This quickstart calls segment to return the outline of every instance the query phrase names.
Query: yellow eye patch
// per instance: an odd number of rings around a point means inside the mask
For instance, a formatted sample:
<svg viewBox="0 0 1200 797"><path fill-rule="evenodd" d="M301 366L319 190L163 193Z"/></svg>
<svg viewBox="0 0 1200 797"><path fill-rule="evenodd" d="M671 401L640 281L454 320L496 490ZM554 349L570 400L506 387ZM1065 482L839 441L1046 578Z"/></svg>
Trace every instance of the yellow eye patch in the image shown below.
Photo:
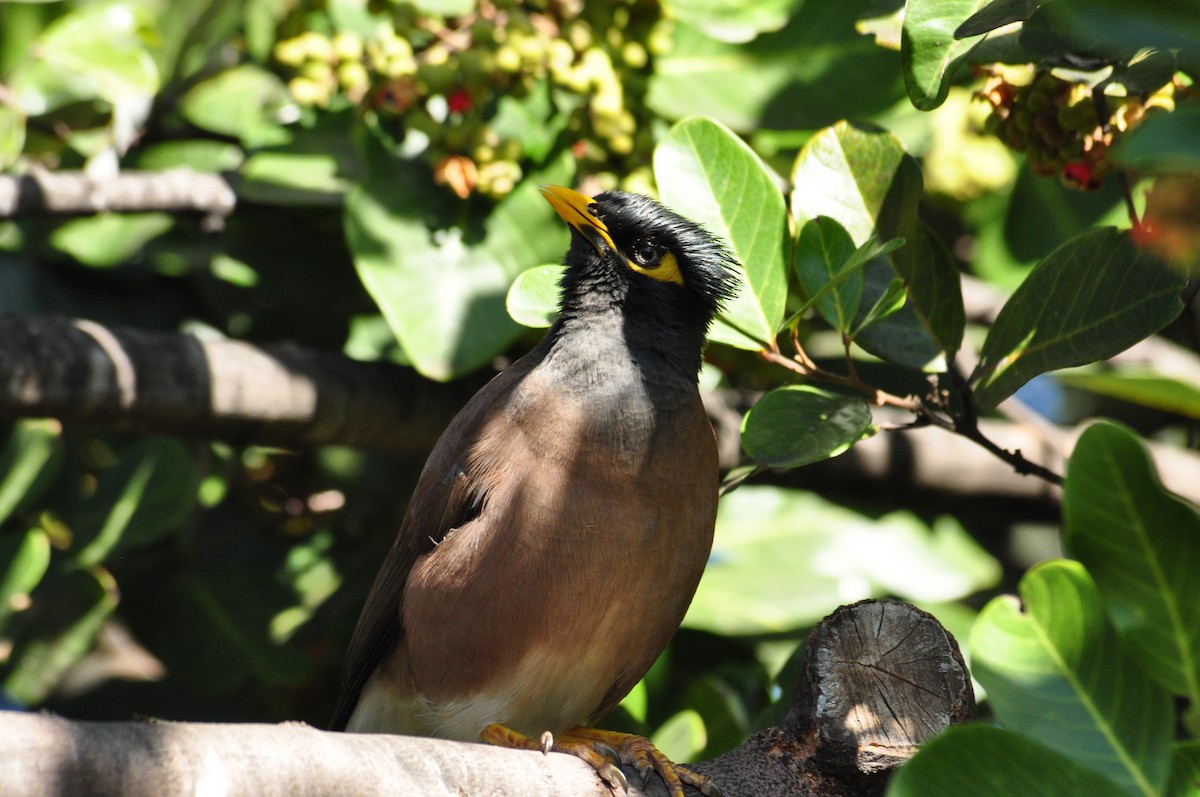
<svg viewBox="0 0 1200 797"><path fill-rule="evenodd" d="M664 253L658 265L653 267L644 267L637 264L630 258L626 256L625 259L630 268L636 272L640 273L659 281L675 283L682 286L684 282L675 254L669 251Z"/></svg>

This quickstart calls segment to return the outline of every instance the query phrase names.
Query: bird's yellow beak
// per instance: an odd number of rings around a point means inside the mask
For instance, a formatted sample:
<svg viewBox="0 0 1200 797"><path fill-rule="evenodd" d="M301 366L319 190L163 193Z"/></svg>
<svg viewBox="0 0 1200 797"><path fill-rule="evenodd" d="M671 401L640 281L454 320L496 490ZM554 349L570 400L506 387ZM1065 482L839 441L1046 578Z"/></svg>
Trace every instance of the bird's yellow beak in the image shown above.
<svg viewBox="0 0 1200 797"><path fill-rule="evenodd" d="M619 251L613 241L605 224L588 211L589 206L593 204L593 200L588 196L563 186L550 185L541 187L540 191L556 212L566 223L581 233L586 239L590 241L600 254L604 255L604 247L615 252Z"/></svg>

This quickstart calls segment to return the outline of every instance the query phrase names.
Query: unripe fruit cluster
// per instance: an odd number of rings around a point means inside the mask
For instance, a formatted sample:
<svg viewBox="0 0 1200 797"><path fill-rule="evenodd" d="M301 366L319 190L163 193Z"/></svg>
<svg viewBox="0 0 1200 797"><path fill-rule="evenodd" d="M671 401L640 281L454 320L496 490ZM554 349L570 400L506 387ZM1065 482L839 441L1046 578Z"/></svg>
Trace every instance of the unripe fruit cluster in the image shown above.
<svg viewBox="0 0 1200 797"><path fill-rule="evenodd" d="M1035 173L1044 176L1058 175L1067 186L1081 190L1096 190L1115 167L1110 155L1111 148L1124 132L1137 125L1147 113L1159 109L1174 110L1175 83L1169 83L1147 96L1112 96L1094 93L1089 85L1067 81L1047 71L1040 71L1028 85L1013 85L1002 74L992 74L987 79L979 95L993 107L985 128L1016 151L1025 153L1027 161Z"/></svg>
<svg viewBox="0 0 1200 797"><path fill-rule="evenodd" d="M527 123L531 126L565 125L584 172L625 175L649 159L653 144L650 115L643 100L652 58L669 47L670 35L659 4L628 1L583 4L567 0L539 3L483 0L465 17L445 18L419 14L410 7L381 4L374 16L374 29L368 34L340 29L319 0L307 0L292 15L290 29L305 31L276 43L274 58L290 71L289 91L299 104L316 109L358 108L364 118L409 152L419 151L430 164L436 181L463 198L478 194L498 198L508 194L521 179L532 155L526 149L527 137L515 132L511 123L494 127L502 96L522 102L535 93L550 98ZM315 30L334 30L329 36Z"/></svg>

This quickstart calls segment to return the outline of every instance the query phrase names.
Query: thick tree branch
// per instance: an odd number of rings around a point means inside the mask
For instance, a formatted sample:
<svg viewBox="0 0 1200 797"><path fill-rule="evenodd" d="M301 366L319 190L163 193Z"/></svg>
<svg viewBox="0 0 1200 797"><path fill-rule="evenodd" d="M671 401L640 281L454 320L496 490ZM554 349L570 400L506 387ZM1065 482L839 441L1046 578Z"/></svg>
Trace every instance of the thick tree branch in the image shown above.
<svg viewBox="0 0 1200 797"><path fill-rule="evenodd" d="M191 335L154 333L104 326L85 320L0 316L0 414L21 417L52 417L151 432L295 447L331 443L388 451L423 451L431 447L456 405L445 406L447 397L457 398L462 388L432 385L406 369L383 363L362 363L340 356L313 352L291 345L255 345L230 339L204 340Z"/></svg>
<svg viewBox="0 0 1200 797"><path fill-rule="evenodd" d="M99 723L75 722L47 715L0 714L0 794L27 797L103 794L124 797L220 794L230 797L322 797L326 795L441 795L464 794L609 797L610 793L587 764L574 757L408 737L321 732L306 725L223 725L162 722ZM870 797L881 794L892 771L911 756L923 740L973 715L974 700L969 677L954 640L930 615L895 601L867 601L837 610L811 633L795 705L782 723L759 733L735 750L694 767L712 777L727 797ZM633 768L626 768L631 797L658 797L666 792L660 780L644 785Z"/></svg>
<svg viewBox="0 0 1200 797"><path fill-rule="evenodd" d="M0 218L31 214L87 214L103 212L192 211L222 216L231 214L236 204L235 192L229 181L220 174L196 172L187 167L160 171L127 171L106 179L97 180L80 171L55 171L37 170L21 175L0 175Z"/></svg>

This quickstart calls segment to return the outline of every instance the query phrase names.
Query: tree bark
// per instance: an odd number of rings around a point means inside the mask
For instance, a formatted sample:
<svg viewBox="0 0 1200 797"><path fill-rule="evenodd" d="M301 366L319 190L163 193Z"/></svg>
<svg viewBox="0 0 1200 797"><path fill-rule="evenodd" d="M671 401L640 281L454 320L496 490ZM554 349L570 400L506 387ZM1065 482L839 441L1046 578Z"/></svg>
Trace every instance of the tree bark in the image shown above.
<svg viewBox="0 0 1200 797"><path fill-rule="evenodd" d="M139 212L158 211L178 213L191 211L220 216L231 215L236 204L235 192L229 181L220 174L197 172L187 167L160 171L127 171L98 181L79 171L55 171L37 170L21 175L0 175L0 218L37 214L90 214L102 212Z"/></svg>
<svg viewBox="0 0 1200 797"><path fill-rule="evenodd" d="M166 797L212 793L233 797L319 797L341 795L494 795L606 797L611 793L590 767L571 755L510 750L424 738L323 732L301 723L274 725L226 725L148 721L117 723L76 722L44 714L0 713L0 794L16 797L63 797L86 794L120 797ZM954 639L928 614L896 601L867 601L839 609L819 624L810 635L796 701L783 723L760 732L737 749L693 767L712 777L726 797L870 797L881 794L891 773L933 734L973 716L974 702L970 679ZM667 791L657 776L645 785L632 767L624 767L632 797L658 797Z"/></svg>

